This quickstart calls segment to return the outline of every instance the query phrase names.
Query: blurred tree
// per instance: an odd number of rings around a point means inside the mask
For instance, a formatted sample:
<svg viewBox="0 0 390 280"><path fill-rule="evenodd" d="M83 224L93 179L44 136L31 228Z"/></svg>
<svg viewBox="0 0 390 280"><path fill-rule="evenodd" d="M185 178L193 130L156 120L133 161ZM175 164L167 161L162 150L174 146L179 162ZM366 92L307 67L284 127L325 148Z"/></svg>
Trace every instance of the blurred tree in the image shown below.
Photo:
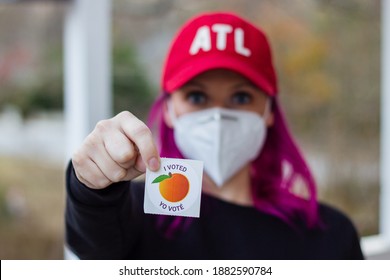
<svg viewBox="0 0 390 280"><path fill-rule="evenodd" d="M37 112L44 111L58 111L62 110L63 104L63 84L62 47L60 46L51 45L45 48L41 59L44 63L36 67L34 72L35 76L31 83L20 85L17 83L6 84L4 92L0 99L0 109L8 103L17 107L25 118Z"/></svg>
<svg viewBox="0 0 390 280"><path fill-rule="evenodd" d="M137 61L137 56L133 47L128 45L115 45L113 51L113 82L114 104L114 114L118 113L124 110L130 111L138 117L142 119L146 118L148 111L153 99L152 87L147 80L143 69Z"/></svg>
<svg viewBox="0 0 390 280"><path fill-rule="evenodd" d="M3 93L0 98L0 109L8 103L17 107L25 118L37 112L44 111L61 111L63 108L63 82L62 47L49 47L42 59L45 63L42 67L36 69L36 73L37 77L32 84L25 86L21 86L17 84L8 85L3 88ZM153 99L152 88L147 80L145 76L144 71L137 61L137 56L132 46L119 44L113 48L113 101L115 114L124 110L129 110L141 118L145 118L149 107Z"/></svg>

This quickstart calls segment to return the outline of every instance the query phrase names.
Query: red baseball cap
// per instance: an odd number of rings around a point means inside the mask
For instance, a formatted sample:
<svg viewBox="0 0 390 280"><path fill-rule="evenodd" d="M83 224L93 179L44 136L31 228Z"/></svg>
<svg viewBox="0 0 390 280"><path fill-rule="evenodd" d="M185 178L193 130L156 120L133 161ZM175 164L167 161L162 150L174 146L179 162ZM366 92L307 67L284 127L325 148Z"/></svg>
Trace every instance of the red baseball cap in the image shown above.
<svg viewBox="0 0 390 280"><path fill-rule="evenodd" d="M268 95L273 96L277 93L277 85L276 76L272 61L270 45L264 33L249 22L234 14L221 12L202 14L188 21L178 32L172 43L167 56L163 70L162 81L162 89L169 93L179 88L196 76L206 71L220 68L234 71L242 75L251 81Z"/></svg>

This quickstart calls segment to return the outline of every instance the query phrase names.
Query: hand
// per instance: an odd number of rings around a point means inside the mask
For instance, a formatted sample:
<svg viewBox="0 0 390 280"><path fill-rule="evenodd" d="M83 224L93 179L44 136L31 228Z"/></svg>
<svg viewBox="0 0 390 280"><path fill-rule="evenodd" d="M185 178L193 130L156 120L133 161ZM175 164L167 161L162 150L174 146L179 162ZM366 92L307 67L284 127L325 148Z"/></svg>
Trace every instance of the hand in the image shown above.
<svg viewBox="0 0 390 280"><path fill-rule="evenodd" d="M113 183L121 181L129 181L145 172L147 167L153 171L157 171L160 166L160 158L150 130L145 124L129 112L122 112L112 118L98 122L95 128L86 138L81 146L73 156L72 161L76 175L80 182L93 189L101 189L105 188Z"/></svg>

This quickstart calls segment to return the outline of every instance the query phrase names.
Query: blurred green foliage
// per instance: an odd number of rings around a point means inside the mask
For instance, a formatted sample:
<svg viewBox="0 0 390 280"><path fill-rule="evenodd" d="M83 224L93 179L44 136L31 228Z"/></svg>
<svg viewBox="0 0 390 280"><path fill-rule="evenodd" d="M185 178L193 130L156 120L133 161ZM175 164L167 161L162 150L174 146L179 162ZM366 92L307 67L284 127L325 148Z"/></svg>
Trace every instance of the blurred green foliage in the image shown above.
<svg viewBox="0 0 390 280"><path fill-rule="evenodd" d="M152 88L145 75L144 69L142 68L137 60L137 55L133 47L129 45L118 45L113 48L113 88L114 98L113 102L114 108L114 115L125 110L130 111L141 119L145 119L149 108L153 100L153 93Z"/></svg>
<svg viewBox="0 0 390 280"><path fill-rule="evenodd" d="M40 63L38 66L34 67L34 78L30 74L25 83L15 82L9 82L4 85L0 99L0 109L7 105L12 105L18 108L25 119L37 112L44 111L57 111L62 110L63 106L63 53L62 46L57 44L52 44L44 48L41 59L45 63Z"/></svg>
<svg viewBox="0 0 390 280"><path fill-rule="evenodd" d="M28 89L24 89L20 90L18 94L12 94L6 102L6 103L11 104L19 108L22 114L25 118L30 116L37 112L42 111L47 111L62 110L63 104L62 78L56 78L48 80L44 80L38 85L36 85Z"/></svg>
<svg viewBox="0 0 390 280"><path fill-rule="evenodd" d="M18 108L25 119L37 112L44 111L62 111L64 103L63 100L63 66L62 49L57 46L47 47L47 54L44 55L45 66L37 70L37 77L35 82L26 86L15 84L6 85L2 90L2 94L0 97L0 109L6 105L12 105ZM147 113L144 109L149 107L153 99L152 88L146 78L143 70L137 60L137 55L134 49L131 45L117 44L113 50L113 71L112 75L113 95L113 110L115 114L125 110L131 111L136 115L143 119L146 117Z"/></svg>

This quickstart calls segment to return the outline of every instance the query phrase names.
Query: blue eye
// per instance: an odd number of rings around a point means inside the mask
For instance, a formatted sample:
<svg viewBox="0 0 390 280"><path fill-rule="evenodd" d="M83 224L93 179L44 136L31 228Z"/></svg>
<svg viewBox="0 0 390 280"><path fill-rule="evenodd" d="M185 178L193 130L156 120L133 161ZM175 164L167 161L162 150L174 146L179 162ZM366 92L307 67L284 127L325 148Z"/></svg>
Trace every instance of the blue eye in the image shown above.
<svg viewBox="0 0 390 280"><path fill-rule="evenodd" d="M207 101L207 97L205 93L201 91L191 91L187 93L186 98L187 101L194 105L204 105Z"/></svg>
<svg viewBox="0 0 390 280"><path fill-rule="evenodd" d="M244 105L249 104L252 102L253 98L251 94L247 92L243 91L238 91L240 92L236 92L232 97L232 103L235 105Z"/></svg>

